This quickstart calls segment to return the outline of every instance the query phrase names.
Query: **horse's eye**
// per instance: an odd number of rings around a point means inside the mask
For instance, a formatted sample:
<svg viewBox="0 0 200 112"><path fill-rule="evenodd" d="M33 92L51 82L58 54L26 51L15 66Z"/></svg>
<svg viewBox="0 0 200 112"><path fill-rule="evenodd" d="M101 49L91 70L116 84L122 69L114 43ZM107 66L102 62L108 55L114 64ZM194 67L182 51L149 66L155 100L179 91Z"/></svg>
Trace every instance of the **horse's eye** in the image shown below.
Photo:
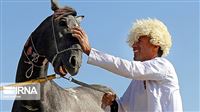
<svg viewBox="0 0 200 112"><path fill-rule="evenodd" d="M67 24L65 19L61 19L59 23L60 27L61 26L67 27Z"/></svg>

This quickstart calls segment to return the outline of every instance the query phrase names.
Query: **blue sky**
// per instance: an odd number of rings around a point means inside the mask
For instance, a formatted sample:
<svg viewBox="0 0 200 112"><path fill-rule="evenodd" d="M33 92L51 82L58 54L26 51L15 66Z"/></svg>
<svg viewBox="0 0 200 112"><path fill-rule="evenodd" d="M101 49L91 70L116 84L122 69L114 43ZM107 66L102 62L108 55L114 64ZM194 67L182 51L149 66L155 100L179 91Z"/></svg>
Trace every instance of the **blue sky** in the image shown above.
<svg viewBox="0 0 200 112"><path fill-rule="evenodd" d="M183 101L183 106L185 111L199 111L199 67L199 50L199 24L200 26L199 18L200 2L188 0L189 1L159 1L155 0L151 1L128 1L130 0L122 1L84 1L60 0L60 4L70 6L76 9L79 15L84 15L85 17L81 24L87 33L92 47L108 53L125 59L132 60L133 54L131 49L126 42L128 32L132 24L136 19L147 18L156 18L161 20L167 25L173 40L173 45L167 58L172 62L176 70L179 80L181 93ZM1 0L0 11L1 15L0 16L1 21L0 26L0 51L0 79L1 83L10 82L14 82L18 62L25 42L31 33L46 17L52 14L50 7L50 0ZM116 75L100 68L87 64L87 59L86 55L83 55L83 62L79 74L74 78L92 84L101 84L109 86L116 92L119 97L123 95L131 80ZM12 106L12 101L8 101L0 100L0 111L10 111ZM55 81L61 86L65 88L78 86L62 79L59 79ZM54 73L51 66L48 73L49 74Z"/></svg>

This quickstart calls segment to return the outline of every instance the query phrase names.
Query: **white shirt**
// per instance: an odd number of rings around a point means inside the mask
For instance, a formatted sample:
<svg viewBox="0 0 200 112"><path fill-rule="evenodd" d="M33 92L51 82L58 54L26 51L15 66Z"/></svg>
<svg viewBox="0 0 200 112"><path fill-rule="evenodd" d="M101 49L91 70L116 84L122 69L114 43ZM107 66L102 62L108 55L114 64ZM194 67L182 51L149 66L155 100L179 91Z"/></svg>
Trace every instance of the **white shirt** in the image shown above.
<svg viewBox="0 0 200 112"><path fill-rule="evenodd" d="M155 58L151 60L141 62L139 61L130 61L126 60L107 54L104 53L92 48L90 54L88 58L88 63L105 69L121 76L126 77L132 79L132 81L122 97L121 98L117 100L119 107L119 112L175 112L182 112L182 102L179 89L178 79L175 70L173 66L167 59L159 57ZM144 87L144 81L146 81L146 90Z"/></svg>

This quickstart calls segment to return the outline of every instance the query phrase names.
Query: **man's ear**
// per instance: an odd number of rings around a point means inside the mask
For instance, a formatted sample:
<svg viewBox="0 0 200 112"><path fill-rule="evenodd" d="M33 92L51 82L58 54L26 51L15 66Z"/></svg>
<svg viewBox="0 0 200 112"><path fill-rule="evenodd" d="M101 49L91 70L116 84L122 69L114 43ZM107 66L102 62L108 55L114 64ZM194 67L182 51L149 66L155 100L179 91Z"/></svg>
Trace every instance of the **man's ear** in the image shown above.
<svg viewBox="0 0 200 112"><path fill-rule="evenodd" d="M54 12L55 11L60 8L59 7L57 0L51 0L51 8Z"/></svg>
<svg viewBox="0 0 200 112"><path fill-rule="evenodd" d="M153 45L153 50L158 52L160 47L160 46L157 45Z"/></svg>

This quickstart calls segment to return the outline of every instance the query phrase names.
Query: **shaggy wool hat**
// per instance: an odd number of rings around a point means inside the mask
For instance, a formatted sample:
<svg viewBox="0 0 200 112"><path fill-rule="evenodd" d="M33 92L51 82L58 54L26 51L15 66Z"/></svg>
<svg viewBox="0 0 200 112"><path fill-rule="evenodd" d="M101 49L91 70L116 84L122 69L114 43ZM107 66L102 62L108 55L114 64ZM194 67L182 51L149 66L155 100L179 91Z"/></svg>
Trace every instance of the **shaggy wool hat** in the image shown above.
<svg viewBox="0 0 200 112"><path fill-rule="evenodd" d="M161 47L161 49L163 52L162 56L167 56L172 45L171 37L170 33L169 33L167 28L160 20L148 18L149 19L145 19L137 20L136 21L133 25L128 35L128 39L127 41L130 47L136 42L137 42L140 36L142 36L146 35L150 37L151 38L150 41L153 45L157 45Z"/></svg>

